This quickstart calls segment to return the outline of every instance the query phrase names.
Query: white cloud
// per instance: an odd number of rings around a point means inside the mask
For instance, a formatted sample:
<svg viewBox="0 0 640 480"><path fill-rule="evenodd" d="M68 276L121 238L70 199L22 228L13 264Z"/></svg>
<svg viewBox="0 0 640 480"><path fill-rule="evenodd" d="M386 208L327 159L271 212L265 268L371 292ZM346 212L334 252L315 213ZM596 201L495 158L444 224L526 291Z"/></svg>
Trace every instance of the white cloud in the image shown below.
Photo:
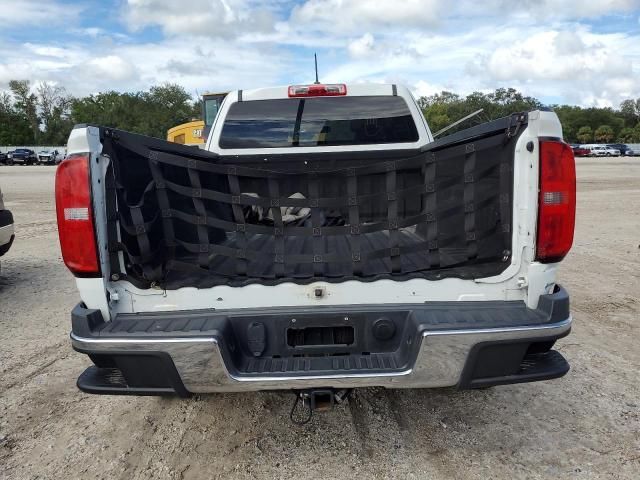
<svg viewBox="0 0 640 480"><path fill-rule="evenodd" d="M364 57L368 56L374 52L375 40L373 36L369 33L365 33L363 36L352 41L348 46L348 50L351 56L356 58L360 57Z"/></svg>
<svg viewBox="0 0 640 480"><path fill-rule="evenodd" d="M412 91L416 97L429 96L439 93L447 89L448 88L442 85L432 84L424 80L420 80L412 86Z"/></svg>
<svg viewBox="0 0 640 480"><path fill-rule="evenodd" d="M107 55L105 56L91 59L87 64L90 72L94 75L98 76L102 79L106 79L117 82L137 78L136 67L130 62L117 55Z"/></svg>
<svg viewBox="0 0 640 480"><path fill-rule="evenodd" d="M632 11L640 6L639 0L526 0L521 6L525 10L536 16L548 18L550 17L579 18L592 18L614 13L627 12ZM513 3L507 0L501 3L503 3L504 8L513 8Z"/></svg>
<svg viewBox="0 0 640 480"><path fill-rule="evenodd" d="M10 0L2 2L0 9L0 27L9 29L13 29L18 26L23 30L25 26L40 25L57 25L66 24L77 20L82 9L79 5L62 4L54 0L43 1L33 0Z"/></svg>
<svg viewBox="0 0 640 480"><path fill-rule="evenodd" d="M272 30L275 20L269 9L256 7L242 0L191 0L186 4L182 2L173 0L128 0L125 15L126 20L131 29L138 30L148 26L160 26L167 35L175 36L196 35L206 37L235 37L247 31L267 31Z"/></svg>
<svg viewBox="0 0 640 480"><path fill-rule="evenodd" d="M460 0L456 2L443 2L450 17L464 17L472 21L476 21L490 17L497 22L509 19L516 19L530 22L554 22L572 20L595 19L602 16L628 14L640 8L640 0L522 0L517 4L510 0L485 0L480 4L474 0Z"/></svg>
<svg viewBox="0 0 640 480"><path fill-rule="evenodd" d="M26 43L24 45L25 49L32 52L35 55L39 57L50 57L58 59L68 59L74 55L74 51L55 46L44 44L40 44Z"/></svg>
<svg viewBox="0 0 640 480"><path fill-rule="evenodd" d="M483 71L487 78L503 84L529 85L529 89L537 93L554 89L556 94L581 104L583 98L590 98L589 103L606 103L616 105L622 100L632 95L640 96L640 79L633 77L632 62L624 56L625 50L619 50L616 45L620 39L617 35L595 34L579 30L570 32L566 31L545 31L534 34L513 46L496 48L493 52L477 62L475 72L481 74Z"/></svg>
<svg viewBox="0 0 640 480"><path fill-rule="evenodd" d="M523 0L518 4L505 0L470 1L418 0L399 1L381 0L308 0L294 7L289 0L192 0L187 4L169 0L111 0L123 3L119 18L130 33L107 29L108 22L78 20L79 7L61 6L60 0L16 0L0 10L0 22L18 22L28 14L38 33L38 41L19 41L0 30L0 90L12 78L55 81L66 86L70 92L79 95L111 89L133 91L166 81L182 84L190 91L221 90L313 81L313 51L319 52L320 80L328 82L391 82L408 84L417 95L430 95L445 89L462 94L512 86L538 98L589 105L618 105L623 98L640 97L640 35L634 19L640 10L640 0ZM66 29L51 29L49 40L43 40L43 28L62 17ZM597 27L600 15L608 15L606 33ZM154 41L149 41L148 28L152 27ZM83 0L88 12L92 0Z"/></svg>
<svg viewBox="0 0 640 480"><path fill-rule="evenodd" d="M584 53L586 46L581 37L574 31L558 31L552 41L553 47L558 55L571 55Z"/></svg>
<svg viewBox="0 0 640 480"><path fill-rule="evenodd" d="M116 46L79 43L62 47L48 47L38 44L16 44L0 43L0 90L7 88L10 79L28 79L35 83L42 81L53 81L65 86L69 92L75 95L85 95L107 90L134 91L146 89L150 86L166 82L178 83L192 93L214 90L221 91L237 88L251 88L282 83L281 74L295 69L288 54L269 47L252 47L220 39L212 39L199 45L191 38L172 38L151 43L121 43Z"/></svg>
<svg viewBox="0 0 640 480"><path fill-rule="evenodd" d="M291 17L294 24L301 24L305 27L342 33L357 32L375 27L398 28L409 26L424 28L437 24L443 2L439 0L404 0L400 2L393 0L308 0L304 4L294 7Z"/></svg>

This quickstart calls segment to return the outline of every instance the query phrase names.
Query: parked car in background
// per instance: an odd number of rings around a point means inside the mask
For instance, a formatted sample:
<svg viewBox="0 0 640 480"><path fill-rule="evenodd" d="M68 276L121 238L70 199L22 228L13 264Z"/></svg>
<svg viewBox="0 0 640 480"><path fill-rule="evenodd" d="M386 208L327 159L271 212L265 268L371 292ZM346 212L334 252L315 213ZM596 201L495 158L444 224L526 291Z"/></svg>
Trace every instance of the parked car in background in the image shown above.
<svg viewBox="0 0 640 480"><path fill-rule="evenodd" d="M630 147L625 144L617 143L615 144L607 144L606 147L616 149L620 151L620 155L628 155L627 151L629 151Z"/></svg>
<svg viewBox="0 0 640 480"><path fill-rule="evenodd" d="M620 150L603 145L598 145L591 148L591 156L620 156L621 153Z"/></svg>
<svg viewBox="0 0 640 480"><path fill-rule="evenodd" d="M44 164L53 165L60 163L64 157L58 150L49 151L47 150L43 150L38 153L38 160L40 164Z"/></svg>
<svg viewBox="0 0 640 480"><path fill-rule="evenodd" d="M574 153L574 156L588 156L592 153L590 149L583 146L576 145L571 147Z"/></svg>
<svg viewBox="0 0 640 480"><path fill-rule="evenodd" d="M12 214L9 210L5 209L2 193L0 190L0 257L7 253L13 242L15 237L14 233L13 218Z"/></svg>
<svg viewBox="0 0 640 480"><path fill-rule="evenodd" d="M0 152L0 164L6 164L7 159L7 155L6 153Z"/></svg>
<svg viewBox="0 0 640 480"><path fill-rule="evenodd" d="M640 148L636 148L630 147L626 150L625 155L628 156L640 156Z"/></svg>
<svg viewBox="0 0 640 480"><path fill-rule="evenodd" d="M7 164L12 165L18 163L26 165L33 165L37 163L38 157L34 151L30 149L23 148L19 148L7 153Z"/></svg>

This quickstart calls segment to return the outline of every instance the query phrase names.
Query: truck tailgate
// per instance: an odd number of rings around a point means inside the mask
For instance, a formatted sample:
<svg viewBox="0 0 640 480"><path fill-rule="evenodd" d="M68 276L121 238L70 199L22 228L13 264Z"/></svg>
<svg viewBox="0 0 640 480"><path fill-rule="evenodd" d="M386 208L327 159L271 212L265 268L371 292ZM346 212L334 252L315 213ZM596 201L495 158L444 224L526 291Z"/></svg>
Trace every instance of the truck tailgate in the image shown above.
<svg viewBox="0 0 640 480"><path fill-rule="evenodd" d="M112 159L106 174L108 231L111 272L143 289L157 284L166 289L264 283L359 280L453 277L467 279L485 278L501 273L511 261L514 147L521 126L526 124L526 115L519 114L455 134L419 150L394 150L347 153L223 156L121 131L101 129L103 152Z"/></svg>

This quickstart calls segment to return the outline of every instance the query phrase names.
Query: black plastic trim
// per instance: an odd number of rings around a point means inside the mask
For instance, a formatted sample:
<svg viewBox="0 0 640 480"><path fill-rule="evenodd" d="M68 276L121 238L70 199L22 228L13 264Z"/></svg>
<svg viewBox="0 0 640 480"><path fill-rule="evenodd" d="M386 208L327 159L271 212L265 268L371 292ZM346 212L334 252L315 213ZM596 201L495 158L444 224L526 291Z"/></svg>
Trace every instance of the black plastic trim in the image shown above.
<svg viewBox="0 0 640 480"><path fill-rule="evenodd" d="M570 369L570 365L561 353L555 350L550 350L546 352L525 355L517 366L517 372L504 375L476 378L471 377L468 372L475 366L478 359L469 357L461 380L458 386L460 390L483 388L494 386L523 383L556 379L566 375Z"/></svg>
<svg viewBox="0 0 640 480"><path fill-rule="evenodd" d="M547 141L551 141L563 143L567 143L560 137L550 136L540 136L542 137L538 137L539 142Z"/></svg>
<svg viewBox="0 0 640 480"><path fill-rule="evenodd" d="M513 114L512 116L504 117L459 131L443 137L432 142L423 147L422 151L436 151L442 148L462 143L492 135L500 130L509 128L511 125ZM524 129L528 123L528 113L521 113L513 115L524 115L525 119L521 126L520 131Z"/></svg>
<svg viewBox="0 0 640 480"><path fill-rule="evenodd" d="M569 364L560 353L551 349L557 340L569 335L570 328L561 334L547 335L520 340L504 340L479 343L473 347L468 356L458 387L460 389L480 388L497 385L512 384L559 378L569 371ZM570 304L568 292L560 286L556 285L554 292L540 297L537 310L545 313L553 321L557 322L570 317ZM483 374L478 371L500 371L502 374Z"/></svg>
<svg viewBox="0 0 640 480"><path fill-rule="evenodd" d="M90 367L81 374L77 381L78 388L87 393L126 395L177 395L184 398L188 398L192 395L185 387L169 354L161 352L146 351L142 352L128 351L113 351L106 354L95 354L91 352L73 347L76 351L90 355L94 361L99 361L99 357L104 357L110 362L117 364L119 358L130 357L148 357L157 359L157 364L151 373L146 371L143 363L137 366L134 373L139 376L150 375L164 377L167 385L162 387L154 386L132 386L128 384L126 378L128 372L115 366L105 367L94 366ZM118 382L109 381L109 375L115 371L119 372L121 377Z"/></svg>
<svg viewBox="0 0 640 480"><path fill-rule="evenodd" d="M539 296L539 302L538 300L537 310L541 311L548 315L554 321L561 321L562 319L566 319L570 317L570 298L567 290L557 284L556 284L552 293Z"/></svg>
<svg viewBox="0 0 640 480"><path fill-rule="evenodd" d="M7 210L0 210L0 228L10 225L14 224L14 219L12 214L11 211Z"/></svg>
<svg viewBox="0 0 640 480"><path fill-rule="evenodd" d="M9 242L3 245L0 245L0 256L2 256L6 254L8 252L12 245L15 239L15 235L11 235Z"/></svg>
<svg viewBox="0 0 640 480"><path fill-rule="evenodd" d="M101 311L96 309L87 309L85 305L81 304L77 304L73 309L71 313L72 327L72 331L75 335L87 338L93 337L95 331L96 331L105 324Z"/></svg>
<svg viewBox="0 0 640 480"><path fill-rule="evenodd" d="M79 377L77 381L77 386L81 391L91 394L114 395L160 396L167 396L176 395L175 391L169 388L133 387L129 387L126 382L122 383L113 380L114 372L118 372L121 375L117 369L109 369L93 366L86 369Z"/></svg>

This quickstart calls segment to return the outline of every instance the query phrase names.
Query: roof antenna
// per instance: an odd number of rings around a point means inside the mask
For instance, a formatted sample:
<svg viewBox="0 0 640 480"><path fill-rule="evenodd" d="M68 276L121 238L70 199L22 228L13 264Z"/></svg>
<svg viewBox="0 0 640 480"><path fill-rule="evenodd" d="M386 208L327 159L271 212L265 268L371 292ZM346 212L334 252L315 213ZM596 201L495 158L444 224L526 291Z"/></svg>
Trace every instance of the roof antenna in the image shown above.
<svg viewBox="0 0 640 480"><path fill-rule="evenodd" d="M319 84L318 73L317 59L317 55L318 54L314 53L315 72L315 84Z"/></svg>

